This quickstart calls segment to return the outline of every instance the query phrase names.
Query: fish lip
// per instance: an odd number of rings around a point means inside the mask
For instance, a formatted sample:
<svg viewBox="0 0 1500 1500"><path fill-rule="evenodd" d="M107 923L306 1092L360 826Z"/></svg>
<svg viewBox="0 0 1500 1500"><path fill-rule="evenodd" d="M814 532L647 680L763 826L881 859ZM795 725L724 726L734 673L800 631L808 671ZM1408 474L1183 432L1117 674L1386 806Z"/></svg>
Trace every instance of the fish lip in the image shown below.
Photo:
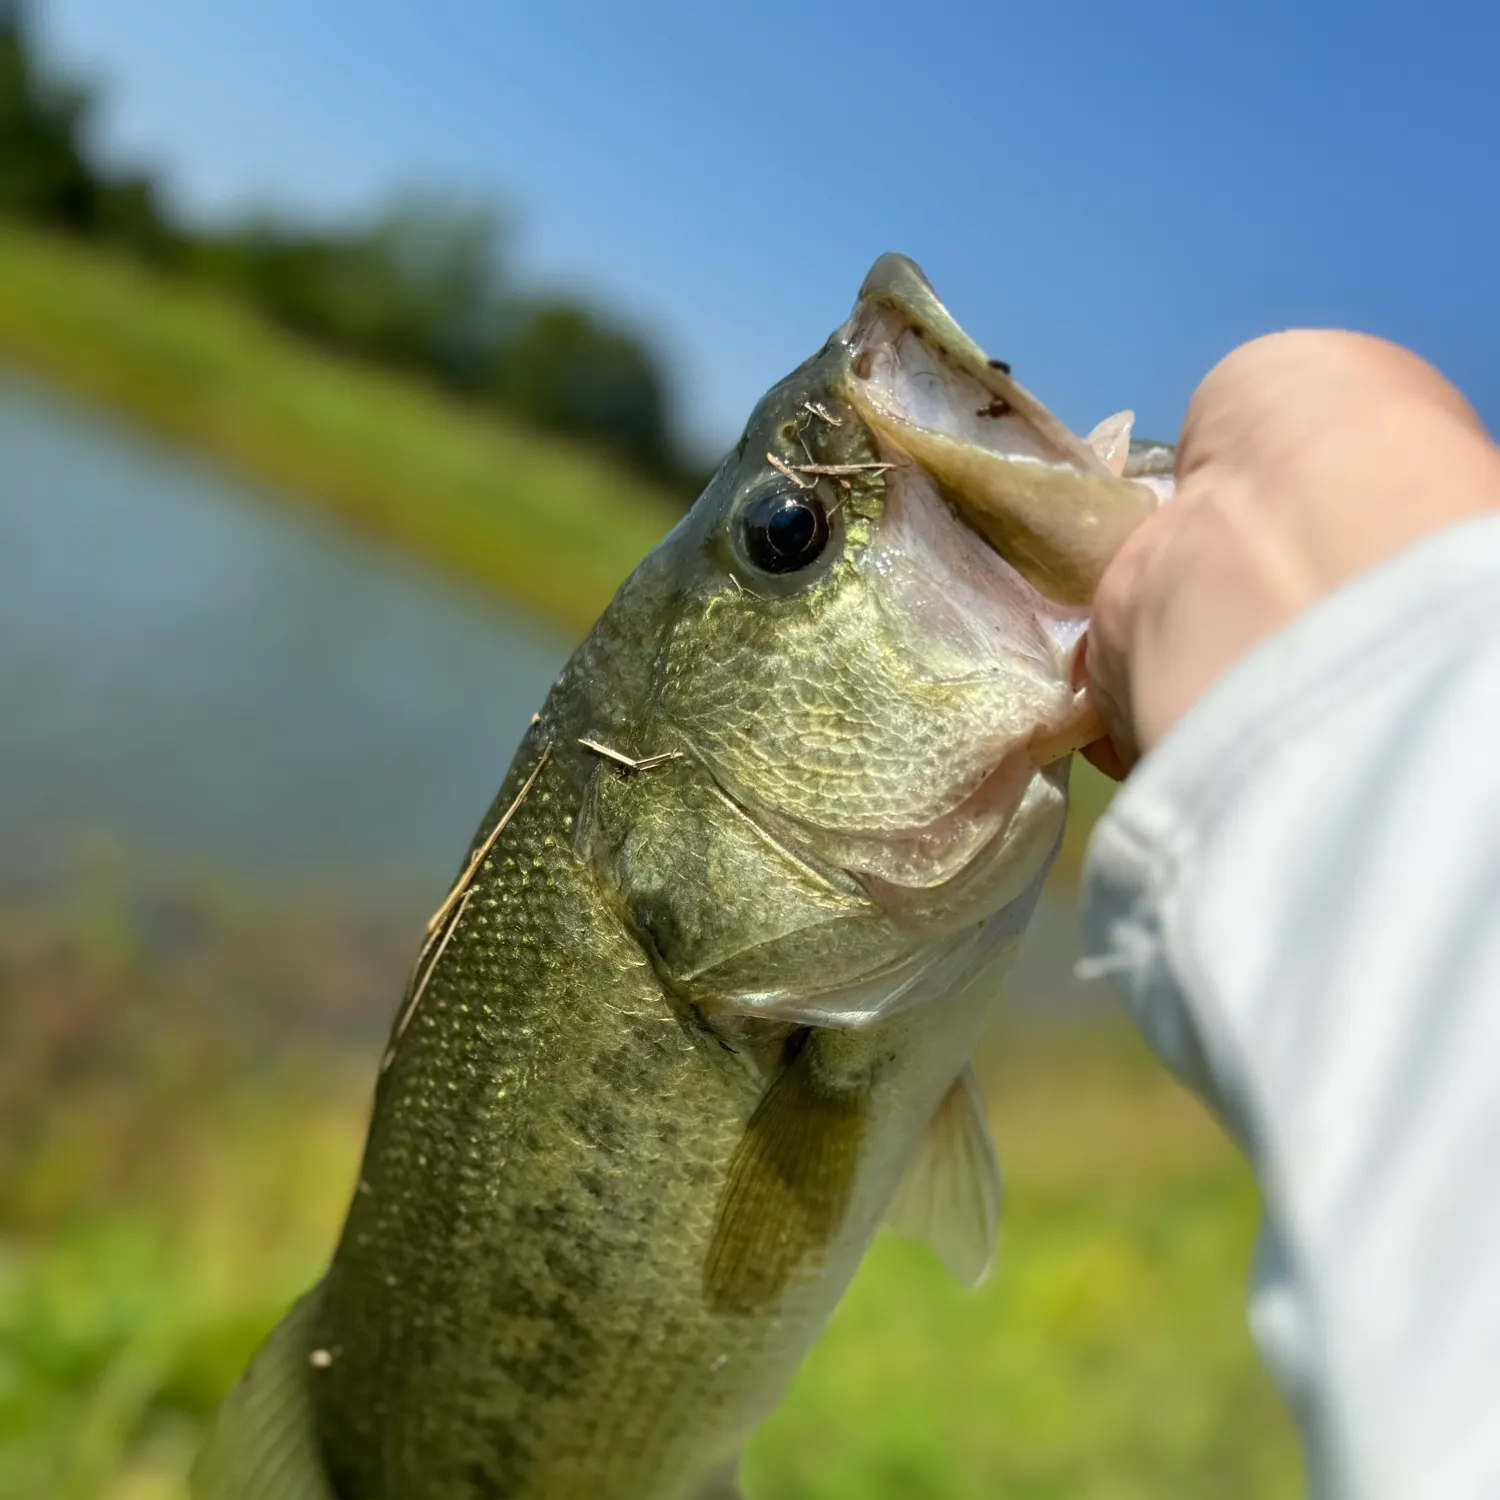
<svg viewBox="0 0 1500 1500"><path fill-rule="evenodd" d="M914 263L900 255L881 256L866 279L852 315L840 333L849 351L842 394L874 436L883 459L913 463L930 473L969 527L1017 568L1046 599L1066 607L1087 608L1108 563L1128 535L1156 509L1161 486L1156 478L1120 478L1090 442L1078 437L1015 379L1005 363L990 359L953 318Z"/></svg>
<svg viewBox="0 0 1500 1500"><path fill-rule="evenodd" d="M1111 472L1096 452L1049 412L1045 405L1014 378L1007 363L993 359L969 336L938 297L924 273L909 257L893 252L880 255L860 287L853 321L855 339L859 337L862 313L867 320L871 309L888 308L954 367L1004 403L1057 450L1058 458L1081 472L1112 478ZM888 417L862 399L858 379L849 383L862 415L879 425L888 425Z"/></svg>

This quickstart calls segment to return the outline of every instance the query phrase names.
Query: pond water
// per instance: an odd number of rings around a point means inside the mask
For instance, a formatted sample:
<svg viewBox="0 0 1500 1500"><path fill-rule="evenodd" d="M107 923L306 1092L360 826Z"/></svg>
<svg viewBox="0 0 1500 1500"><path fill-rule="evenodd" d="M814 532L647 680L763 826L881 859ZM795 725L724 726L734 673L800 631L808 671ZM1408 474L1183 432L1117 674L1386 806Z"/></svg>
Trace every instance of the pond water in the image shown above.
<svg viewBox="0 0 1500 1500"><path fill-rule="evenodd" d="M333 880L402 890L400 920L413 919L448 880L524 729L568 653L560 635L330 527L272 495L15 378L0 375L0 864L14 868L80 838L113 837L149 860L188 861L263 883ZM1070 903L1057 897L1040 913L1010 989L1022 1003L1074 1008L1094 996L1070 978L1077 929Z"/></svg>
<svg viewBox="0 0 1500 1500"><path fill-rule="evenodd" d="M10 859L81 834L116 836L148 854L215 864L261 877L365 873L436 885L452 871L526 724L568 653L561 637L314 520L254 487L36 389L0 377L0 842Z"/></svg>

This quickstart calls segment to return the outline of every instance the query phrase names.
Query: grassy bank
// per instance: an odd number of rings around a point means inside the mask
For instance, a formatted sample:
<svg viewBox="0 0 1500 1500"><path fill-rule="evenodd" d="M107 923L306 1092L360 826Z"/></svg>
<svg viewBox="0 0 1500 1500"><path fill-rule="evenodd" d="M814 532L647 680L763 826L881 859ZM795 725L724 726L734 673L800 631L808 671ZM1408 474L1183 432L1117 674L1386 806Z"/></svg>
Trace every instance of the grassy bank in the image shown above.
<svg viewBox="0 0 1500 1500"><path fill-rule="evenodd" d="M232 302L70 242L0 224L0 358L277 487L288 503L310 506L582 633L626 574L675 519L679 508L651 486L576 448L472 410L420 384L322 354L273 329Z"/></svg>
<svg viewBox="0 0 1500 1500"><path fill-rule="evenodd" d="M1126 1500L1175 1494L1253 1500L1296 1493L1296 1463L1287 1423L1252 1355L1243 1323L1243 1285L1255 1211L1249 1182L1218 1134L1117 1034L1017 1039L996 1106L996 1130L1009 1170L1009 1194L1000 1270L977 1295L951 1284L923 1250L884 1238L786 1402L752 1446L745 1479L748 1500ZM71 1500L183 1500L185 1472L216 1402L271 1323L319 1273L346 1203L360 1143L368 1069L289 1057L159 1125L158 1158L126 1196L100 1198L70 1213L44 1240L17 1233L0 1238L0 1494ZM85 1154L93 1124L75 1122L70 1151Z"/></svg>
<svg viewBox="0 0 1500 1500"><path fill-rule="evenodd" d="M353 1183L380 1031L409 954L368 955L370 922L311 917L319 904L302 895L283 912L192 892L151 891L132 878L123 898L102 887L59 905L0 903L0 1497L76 1500L185 1500L185 1473L216 1403L267 1329L324 1264ZM1009 1188L999 1270L979 1294L961 1292L923 1250L883 1238L783 1407L751 1447L745 1491L750 1500L1121 1500L1182 1494L1261 1500L1298 1492L1290 1428L1254 1358L1244 1326L1243 1291L1256 1207L1248 1172L1219 1132L1119 1024L1077 1029L1013 1029L997 1038L984 1063ZM233 1016L277 1017L275 1045L237 1028ZM355 1039L355 1052L313 1043L308 1029ZM210 1012L206 996L238 1001ZM366 996L363 1024L349 1009Z"/></svg>

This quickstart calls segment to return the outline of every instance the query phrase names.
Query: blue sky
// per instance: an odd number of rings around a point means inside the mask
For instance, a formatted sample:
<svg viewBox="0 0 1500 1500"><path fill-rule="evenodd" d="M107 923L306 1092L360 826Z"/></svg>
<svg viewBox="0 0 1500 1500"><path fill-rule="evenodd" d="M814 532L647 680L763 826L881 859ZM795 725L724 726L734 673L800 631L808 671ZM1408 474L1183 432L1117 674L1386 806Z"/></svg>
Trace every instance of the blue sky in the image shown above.
<svg viewBox="0 0 1500 1500"><path fill-rule="evenodd" d="M1171 0L1149 6L954 0L737 6L706 3L296 0L43 0L36 19L50 56L107 84L100 143L111 154L161 169L179 205L201 218L273 202L324 218L367 208L405 185L434 184L495 200L515 217L517 261L529 280L584 291L647 333L667 359L688 433L707 449L729 442L763 388L810 352L843 316L869 261L886 248L915 255L962 323L1076 427L1130 404L1147 431L1172 434L1196 379L1238 340L1293 324L1352 325L1402 340L1439 364L1500 430L1500 8L1492 4Z"/></svg>

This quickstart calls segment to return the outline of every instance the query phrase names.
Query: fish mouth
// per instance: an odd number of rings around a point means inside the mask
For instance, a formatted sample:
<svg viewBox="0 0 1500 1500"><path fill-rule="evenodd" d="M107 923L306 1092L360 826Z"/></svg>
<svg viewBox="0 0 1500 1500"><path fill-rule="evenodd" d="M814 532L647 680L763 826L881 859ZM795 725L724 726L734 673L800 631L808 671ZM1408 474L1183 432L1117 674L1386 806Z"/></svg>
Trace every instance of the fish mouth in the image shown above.
<svg viewBox="0 0 1500 1500"><path fill-rule="evenodd" d="M1172 450L1163 444L1131 444L1128 411L1100 425L1087 440L1078 437L966 334L939 299L919 268L904 256L889 254L878 259L861 288L854 314L843 331L850 351L845 396L891 457L907 459L927 472L967 522L1046 599L1065 608L1087 608L1106 566L1126 539L1158 505Z"/></svg>

